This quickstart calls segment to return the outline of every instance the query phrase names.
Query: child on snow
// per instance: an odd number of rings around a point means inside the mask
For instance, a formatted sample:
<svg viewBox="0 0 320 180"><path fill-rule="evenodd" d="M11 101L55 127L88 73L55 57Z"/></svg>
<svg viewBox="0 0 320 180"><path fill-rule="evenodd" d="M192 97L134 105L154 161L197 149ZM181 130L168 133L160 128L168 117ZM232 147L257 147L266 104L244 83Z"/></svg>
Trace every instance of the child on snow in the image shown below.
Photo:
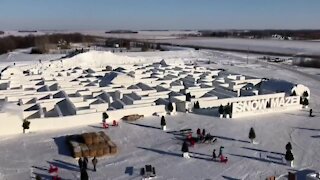
<svg viewBox="0 0 320 180"><path fill-rule="evenodd" d="M92 160L93 168L94 166L94 171L96 171L96 166L98 162L97 158L95 156Z"/></svg>
<svg viewBox="0 0 320 180"><path fill-rule="evenodd" d="M216 149L213 149L212 158L214 160L216 160L217 157L215 151L216 153Z"/></svg>
<svg viewBox="0 0 320 180"><path fill-rule="evenodd" d="M188 145L186 141L184 141L182 145L182 149L181 150L183 153L183 157L186 158L190 158L189 153Z"/></svg>

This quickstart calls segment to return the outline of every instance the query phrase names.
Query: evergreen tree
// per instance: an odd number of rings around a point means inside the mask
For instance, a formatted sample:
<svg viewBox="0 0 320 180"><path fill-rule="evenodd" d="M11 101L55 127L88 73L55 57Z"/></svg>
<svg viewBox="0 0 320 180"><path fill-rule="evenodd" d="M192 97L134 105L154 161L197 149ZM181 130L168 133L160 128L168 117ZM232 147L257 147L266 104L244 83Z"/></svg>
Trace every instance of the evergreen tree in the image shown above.
<svg viewBox="0 0 320 180"><path fill-rule="evenodd" d="M30 128L30 121L24 120L23 123L22 128L23 126L23 133L25 133L25 130Z"/></svg>
<svg viewBox="0 0 320 180"><path fill-rule="evenodd" d="M251 127L249 133L249 138L252 142L253 140L253 139L257 138L256 137L255 131L254 131L253 127Z"/></svg>
<svg viewBox="0 0 320 180"><path fill-rule="evenodd" d="M229 103L225 106L225 114L229 114L230 116L231 112L231 107Z"/></svg>
<svg viewBox="0 0 320 180"><path fill-rule="evenodd" d="M224 112L224 107L221 105L220 105L218 110L219 114L223 114Z"/></svg>
<svg viewBox="0 0 320 180"><path fill-rule="evenodd" d="M291 95L292 96L296 96L296 92L294 90Z"/></svg>
<svg viewBox="0 0 320 180"><path fill-rule="evenodd" d="M190 93L187 93L186 96L186 101L189 101L190 102L192 97Z"/></svg>
<svg viewBox="0 0 320 180"><path fill-rule="evenodd" d="M108 114L107 114L105 111L102 115L103 120L105 120L109 118Z"/></svg>
<svg viewBox="0 0 320 180"><path fill-rule="evenodd" d="M291 151L292 150L292 146L290 142L288 142L285 147L287 151Z"/></svg>
<svg viewBox="0 0 320 180"><path fill-rule="evenodd" d="M194 103L194 108L196 109L200 109L200 105L198 101Z"/></svg>
<svg viewBox="0 0 320 180"><path fill-rule="evenodd" d="M285 155L285 159L288 161L293 161L294 159L294 157L291 151L292 150L287 150Z"/></svg>
<svg viewBox="0 0 320 180"><path fill-rule="evenodd" d="M173 111L173 106L171 102L169 102L167 106L168 111L171 112Z"/></svg>
<svg viewBox="0 0 320 180"><path fill-rule="evenodd" d="M166 121L163 115L161 118L161 123L160 121L161 126L166 126Z"/></svg>
<svg viewBox="0 0 320 180"><path fill-rule="evenodd" d="M306 97L303 101L303 105L307 106L308 104L309 106L309 102L307 98Z"/></svg>
<svg viewBox="0 0 320 180"><path fill-rule="evenodd" d="M308 97L309 95L307 91L304 91L303 96L304 97Z"/></svg>

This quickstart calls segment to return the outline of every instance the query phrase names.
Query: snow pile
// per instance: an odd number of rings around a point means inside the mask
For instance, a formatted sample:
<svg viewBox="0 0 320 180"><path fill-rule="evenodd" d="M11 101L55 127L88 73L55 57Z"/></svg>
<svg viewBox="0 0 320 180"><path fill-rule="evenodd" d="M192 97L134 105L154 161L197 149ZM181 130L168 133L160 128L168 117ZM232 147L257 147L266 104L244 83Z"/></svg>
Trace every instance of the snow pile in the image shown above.
<svg viewBox="0 0 320 180"><path fill-rule="evenodd" d="M94 51L90 51L85 53L84 53L74 56L74 57L63 60L63 66L66 67L74 67L75 65L79 67L104 67L108 65L122 65L137 64L144 63L144 61L140 59L124 56L120 56L110 52Z"/></svg>
<svg viewBox="0 0 320 180"><path fill-rule="evenodd" d="M71 68L75 66L88 68L91 67L105 67L109 65L128 65L139 64L159 62L165 58L167 64L180 65L186 60L187 56L189 58L187 59L199 57L197 53L195 55L193 51L185 51L163 52L146 52L143 56L139 53L129 53L115 54L111 52L95 51L88 51L90 52L83 53L75 56L71 58L65 59L63 61L63 66Z"/></svg>
<svg viewBox="0 0 320 180"><path fill-rule="evenodd" d="M7 113L12 115L16 115L20 117L22 121L23 117L23 113L22 113L23 111L21 107L15 104L11 103L4 102L0 102L0 113Z"/></svg>

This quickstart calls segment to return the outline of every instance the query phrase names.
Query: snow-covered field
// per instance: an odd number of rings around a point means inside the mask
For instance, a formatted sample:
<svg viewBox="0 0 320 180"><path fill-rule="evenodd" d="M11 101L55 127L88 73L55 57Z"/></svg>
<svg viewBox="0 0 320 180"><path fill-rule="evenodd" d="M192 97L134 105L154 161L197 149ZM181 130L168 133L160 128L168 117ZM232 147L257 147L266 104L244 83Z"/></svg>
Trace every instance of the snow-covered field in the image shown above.
<svg viewBox="0 0 320 180"><path fill-rule="evenodd" d="M24 65L38 63L40 59L42 62L59 59L60 58L66 55L64 54L30 54L26 52L30 50L28 49L20 49L22 50L18 50L4 54L1 54L0 57L0 70L9 65L14 65L14 63L18 66Z"/></svg>
<svg viewBox="0 0 320 180"><path fill-rule="evenodd" d="M31 33L26 32L10 31L5 31L5 33L1 35L0 36L0 37L11 36L18 36L37 35L41 35L57 33L74 33L78 32L83 34L104 37L122 38L135 39L170 39L179 37L182 35L194 34L192 35L198 34L198 31L181 31L177 30L163 31L136 31L139 33L123 33L119 34L115 33L104 33L108 30L104 31L100 30L82 30L78 31L70 30L59 30L53 31L47 30L49 31L45 31L29 32Z"/></svg>
<svg viewBox="0 0 320 180"><path fill-rule="evenodd" d="M179 45L199 46L201 47L218 48L236 50L263 52L274 53L288 54L301 55L312 55L319 56L320 54L319 50L320 46L320 42L310 41L292 41L270 40L248 39L222 38L193 38L189 38L181 39L175 39L157 40L157 42L168 43Z"/></svg>
<svg viewBox="0 0 320 180"><path fill-rule="evenodd" d="M190 128L194 131L198 128L204 128L219 139L214 145L202 144L197 144L194 148L190 148L193 158L185 159L181 157L181 138L160 130L160 117L149 117L130 124L120 121L120 127L111 128L105 131L119 147L120 151L116 156L99 159L98 172L88 171L91 179L103 180L107 179L114 180L141 179L139 172L140 168L146 164L150 164L156 167L157 179L196 180L205 179L217 180L228 179L262 180L269 176L284 177L289 170L293 172L299 170L298 174L301 179L305 173L320 170L320 140L320 96L319 79L317 75L284 66L280 64L271 64L256 60L254 56L250 57L248 65L245 56L240 54L209 51L188 51L162 52L145 53L129 53L124 55L132 57L146 58L143 60L163 58L179 58L185 61L196 60L211 60L211 65L198 61L200 65L226 69L230 71L251 76L281 79L303 84L309 87L311 91L311 107L317 117L309 118L307 110L238 119L220 119L209 115L193 114L180 114L173 116L166 116L168 131ZM79 179L80 175L76 160L68 156L68 152L61 136L77 133L102 130L100 124L95 124L91 126L43 133L29 133L16 136L0 138L0 179L17 180L31 179L37 174L49 179L47 171L50 162L59 167L60 175L63 179ZM230 161L226 164L219 163L211 160L212 149L218 150L221 145L225 147L225 154ZM295 159L295 169L284 164L285 144L291 142ZM250 127L254 127L257 137L258 144L250 144L248 137ZM93 168L90 163L89 169Z"/></svg>

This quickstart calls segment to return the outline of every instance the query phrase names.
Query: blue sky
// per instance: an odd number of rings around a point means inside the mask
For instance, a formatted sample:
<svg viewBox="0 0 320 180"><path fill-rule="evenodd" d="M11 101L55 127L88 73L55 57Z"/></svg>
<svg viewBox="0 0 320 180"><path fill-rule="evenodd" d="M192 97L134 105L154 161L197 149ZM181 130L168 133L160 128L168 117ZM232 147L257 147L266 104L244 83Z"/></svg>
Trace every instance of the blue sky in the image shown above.
<svg viewBox="0 0 320 180"><path fill-rule="evenodd" d="M137 30L142 29L250 29L263 29L268 28L275 29L301 29L316 28L320 29L320 0L0 0L0 29L6 30L29 29L41 29L94 30L129 29Z"/></svg>

